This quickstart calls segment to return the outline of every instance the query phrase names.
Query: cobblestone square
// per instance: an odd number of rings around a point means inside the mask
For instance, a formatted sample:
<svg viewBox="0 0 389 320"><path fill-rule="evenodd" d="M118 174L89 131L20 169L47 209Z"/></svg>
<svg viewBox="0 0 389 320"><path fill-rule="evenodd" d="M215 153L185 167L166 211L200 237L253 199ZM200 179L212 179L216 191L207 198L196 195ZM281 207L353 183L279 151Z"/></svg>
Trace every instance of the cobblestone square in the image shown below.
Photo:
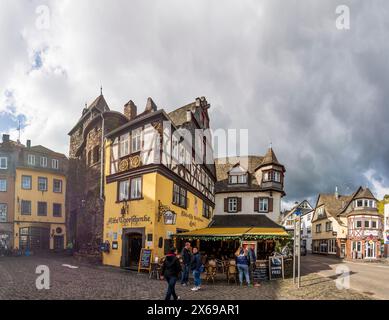
<svg viewBox="0 0 389 320"><path fill-rule="evenodd" d="M56 256L52 257L38 257L24 257L0 258L0 299L14 300L35 299L43 300L52 299L58 300L69 299L162 299L165 291L165 281L149 279L148 274L142 274L117 268L102 266L97 266L79 262L71 257ZM229 300L233 299L254 300L258 299L267 300L304 299L370 299L370 297L353 290L338 290L332 277L324 277L315 273L311 273L302 277L300 289L295 288L291 279L263 282L260 287L240 287L234 284L227 285L225 281L218 281L214 284L204 283L202 291L192 292L189 287L181 287L178 283L177 291L183 300ZM50 270L50 290L37 290L35 283L38 276L35 272L37 265L47 265ZM63 264L79 267L73 269Z"/></svg>

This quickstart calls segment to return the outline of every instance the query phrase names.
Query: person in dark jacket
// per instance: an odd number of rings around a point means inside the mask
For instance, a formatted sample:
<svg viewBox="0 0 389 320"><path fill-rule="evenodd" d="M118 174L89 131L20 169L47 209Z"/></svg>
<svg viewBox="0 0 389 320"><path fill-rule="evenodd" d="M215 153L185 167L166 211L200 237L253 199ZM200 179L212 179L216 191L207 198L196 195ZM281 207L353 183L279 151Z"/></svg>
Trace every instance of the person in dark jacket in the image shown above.
<svg viewBox="0 0 389 320"><path fill-rule="evenodd" d="M191 269L193 273L194 281L194 287L190 290L194 291L197 291L201 289L201 273L203 270L203 265L201 255L196 247L193 248L193 253L191 263Z"/></svg>
<svg viewBox="0 0 389 320"><path fill-rule="evenodd" d="M184 247L181 253L181 256L184 264L183 269L181 281L181 285L186 286L188 285L189 279L189 275L191 263L192 256L191 249L191 244L188 242L186 242Z"/></svg>
<svg viewBox="0 0 389 320"><path fill-rule="evenodd" d="M178 259L175 254L176 250L175 248L170 248L165 258L162 267L161 271L162 277L161 275L161 280L165 279L168 284L165 300L171 300L172 295L174 300L178 300L180 298L176 294L175 290L175 286L180 272L181 272L181 265Z"/></svg>
<svg viewBox="0 0 389 320"><path fill-rule="evenodd" d="M252 280L253 278L253 281L254 283L253 274L256 268L256 259L255 249L255 245L250 245L249 249L248 249L249 267L249 275Z"/></svg>
<svg viewBox="0 0 389 320"><path fill-rule="evenodd" d="M236 251L235 256L236 254L236 260L237 268L239 272L239 278L240 284L242 287L243 283L243 276L244 276L248 285L249 286L250 286L249 265L248 249L241 247Z"/></svg>

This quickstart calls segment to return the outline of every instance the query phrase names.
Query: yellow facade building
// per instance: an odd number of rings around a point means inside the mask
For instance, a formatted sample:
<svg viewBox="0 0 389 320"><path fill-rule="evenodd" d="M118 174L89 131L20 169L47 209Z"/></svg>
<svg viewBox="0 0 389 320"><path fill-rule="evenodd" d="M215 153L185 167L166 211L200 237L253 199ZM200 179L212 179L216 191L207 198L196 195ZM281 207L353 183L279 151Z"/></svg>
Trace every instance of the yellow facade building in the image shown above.
<svg viewBox="0 0 389 320"><path fill-rule="evenodd" d="M172 245L181 246L177 243L173 243L172 235L201 228L207 227L211 221L214 205L215 168L210 140L205 131L209 128L208 105L204 97L169 114L157 109L150 98L147 104L146 111L136 116L136 106L131 102L127 104L129 118L129 122L106 136L105 153L105 180L104 241L106 245L103 255L103 264L128 268L138 268L141 248L152 249L152 258L162 257ZM187 127L185 139L181 129ZM201 145L194 143L197 138ZM195 161L200 159L205 161Z"/></svg>
<svg viewBox="0 0 389 320"><path fill-rule="evenodd" d="M19 161L16 166L15 183L14 243L14 248L35 251L52 249L57 250L63 250L66 245L66 210L65 206L66 190L66 175L67 161L66 157L62 154L54 152L42 146L32 146L28 140L27 146L21 150L19 157Z"/></svg>

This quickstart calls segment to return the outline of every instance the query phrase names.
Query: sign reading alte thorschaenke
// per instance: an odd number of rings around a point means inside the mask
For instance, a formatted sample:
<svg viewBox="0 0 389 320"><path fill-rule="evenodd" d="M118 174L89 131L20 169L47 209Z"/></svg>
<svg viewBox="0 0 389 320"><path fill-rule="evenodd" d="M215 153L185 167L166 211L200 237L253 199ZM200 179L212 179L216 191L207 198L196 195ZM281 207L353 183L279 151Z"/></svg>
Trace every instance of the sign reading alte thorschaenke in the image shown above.
<svg viewBox="0 0 389 320"><path fill-rule="evenodd" d="M130 226L137 225L142 222L150 222L151 220L150 216L145 215L143 216L138 216L134 215L130 217L115 217L109 218L107 223L108 225L115 224L119 224L119 223L125 226L132 225Z"/></svg>

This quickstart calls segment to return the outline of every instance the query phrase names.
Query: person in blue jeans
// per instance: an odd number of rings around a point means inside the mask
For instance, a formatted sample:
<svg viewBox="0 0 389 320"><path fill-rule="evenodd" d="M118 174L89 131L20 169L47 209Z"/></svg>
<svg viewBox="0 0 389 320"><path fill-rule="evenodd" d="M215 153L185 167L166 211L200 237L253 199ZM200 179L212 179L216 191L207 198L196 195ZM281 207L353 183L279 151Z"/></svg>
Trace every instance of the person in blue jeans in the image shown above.
<svg viewBox="0 0 389 320"><path fill-rule="evenodd" d="M202 262L201 255L196 247L193 248L193 253L191 263L191 269L193 273L194 281L194 287L190 290L194 291L197 291L201 289L201 274L203 266Z"/></svg>
<svg viewBox="0 0 389 320"><path fill-rule="evenodd" d="M178 300L179 298L175 291L175 287L179 274L181 271L181 266L179 260L176 256L175 251L176 253L176 248L170 248L165 258L164 262L162 266L161 275L162 273L161 280L165 279L168 285L165 297L165 300L171 300L172 295L174 300Z"/></svg>
<svg viewBox="0 0 389 320"><path fill-rule="evenodd" d="M239 279L241 287L243 284L243 275L249 287L250 286L249 265L250 261L249 260L248 254L248 250L242 247L241 247L235 252L236 257L236 261L237 267L239 274Z"/></svg>
<svg viewBox="0 0 389 320"><path fill-rule="evenodd" d="M189 279L189 274L191 267L191 260L192 256L191 249L191 244L188 242L186 242L184 247L181 253L181 255L183 262L183 267L181 281L181 285L186 286L188 285Z"/></svg>

